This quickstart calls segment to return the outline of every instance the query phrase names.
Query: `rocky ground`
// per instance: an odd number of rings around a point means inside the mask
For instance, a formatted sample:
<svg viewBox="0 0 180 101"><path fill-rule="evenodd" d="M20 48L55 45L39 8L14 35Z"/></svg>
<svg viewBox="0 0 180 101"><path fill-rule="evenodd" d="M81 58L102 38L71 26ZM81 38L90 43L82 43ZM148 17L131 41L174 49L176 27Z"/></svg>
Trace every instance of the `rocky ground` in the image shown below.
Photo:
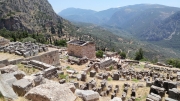
<svg viewBox="0 0 180 101"><path fill-rule="evenodd" d="M4 101L4 98L11 98L17 101L29 101L27 100L37 101L41 100L46 101L65 101L63 100L72 101L84 101L81 99L85 99L88 101L116 101L115 99L119 99L117 101L173 101L178 101L179 87L179 74L180 70L175 68L171 68L166 66L160 66L145 62L141 62L130 60L119 60L117 57L104 59L91 60L86 63L82 65L78 65L74 62L68 61L68 57L67 52L60 49L59 51L60 59L60 66L54 66L35 60L26 61L22 61L21 64L14 65L10 65L5 67L0 68L1 73L0 76L0 92L1 90L0 100ZM104 67L100 67L103 65Z"/></svg>

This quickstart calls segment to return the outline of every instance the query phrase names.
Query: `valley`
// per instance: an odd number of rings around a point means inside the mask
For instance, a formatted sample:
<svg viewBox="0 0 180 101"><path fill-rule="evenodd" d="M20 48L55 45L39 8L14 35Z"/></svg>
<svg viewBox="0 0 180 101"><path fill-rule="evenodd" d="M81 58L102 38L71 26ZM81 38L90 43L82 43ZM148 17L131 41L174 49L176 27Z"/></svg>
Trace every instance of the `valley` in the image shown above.
<svg viewBox="0 0 180 101"><path fill-rule="evenodd" d="M134 45L136 50L138 46L139 47L143 47L145 51L147 58L152 60L152 58L158 57L159 60L166 60L165 58L169 57L174 58L179 58L178 55L180 50L179 45L180 47L180 43L178 41L179 34L178 34L180 30L179 27L180 22L179 21L179 14L180 8L172 7L161 5L151 4L153 5L140 4L136 4L138 5L133 5L122 7L117 8L113 8L101 11L96 12L91 10L91 12L85 9L70 8L66 9L59 13L59 15L66 19L67 19L76 23L77 26L77 22L78 23L82 25L82 23L92 23L93 24L101 27L122 38L128 42L132 41L131 45L130 45L125 42L115 42L119 47L123 47L127 48L123 50L127 51L132 48L134 51ZM88 17L93 17L97 20L93 20ZM102 23L98 21L102 20L103 19ZM82 26L88 28L86 24L86 26ZM87 20L82 20L86 18ZM132 57L132 54L131 56L128 57ZM88 25L91 26L91 24ZM70 12L75 12L73 13ZM82 16L80 17L77 16ZM75 18L80 18L78 19ZM115 40L117 39L112 39ZM150 47L147 46L152 46ZM135 53L130 53L133 54Z"/></svg>
<svg viewBox="0 0 180 101"><path fill-rule="evenodd" d="M0 101L180 101L180 6L172 6L168 4L164 5L165 1L156 4L136 3L130 2L124 5L115 4L112 6L109 5L120 1L113 2L96 0L86 1L76 1L68 0L64 1L42 0L0 0ZM70 7L63 10L67 5ZM106 9L102 10L103 5ZM121 2L121 4L125 3L126 1Z"/></svg>

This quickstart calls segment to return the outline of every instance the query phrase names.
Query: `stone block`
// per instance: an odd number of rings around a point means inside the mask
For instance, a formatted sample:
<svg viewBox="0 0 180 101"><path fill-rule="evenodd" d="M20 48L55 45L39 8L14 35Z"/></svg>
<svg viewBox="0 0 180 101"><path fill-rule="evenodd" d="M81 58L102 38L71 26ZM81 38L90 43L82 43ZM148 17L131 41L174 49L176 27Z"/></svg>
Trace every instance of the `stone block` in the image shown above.
<svg viewBox="0 0 180 101"><path fill-rule="evenodd" d="M147 98L146 97L146 101L155 101L153 99Z"/></svg>
<svg viewBox="0 0 180 101"><path fill-rule="evenodd" d="M34 82L34 86L39 86L37 85L43 84L43 82L44 78L40 75L38 76L34 76L33 80Z"/></svg>
<svg viewBox="0 0 180 101"><path fill-rule="evenodd" d="M116 93L112 93L111 95L111 99L114 99L116 97Z"/></svg>
<svg viewBox="0 0 180 101"><path fill-rule="evenodd" d="M31 84L33 83L26 79L22 79L20 80L19 80L13 83L12 87L13 87L14 92L16 92L19 96L23 96L31 89L33 85Z"/></svg>
<svg viewBox="0 0 180 101"><path fill-rule="evenodd" d="M153 84L151 81L146 81L146 87L151 87Z"/></svg>
<svg viewBox="0 0 180 101"><path fill-rule="evenodd" d="M174 89L169 89L169 98L170 98L180 101L180 91L176 88L172 88Z"/></svg>
<svg viewBox="0 0 180 101"><path fill-rule="evenodd" d="M122 100L125 101L126 99L127 93L125 92L123 92L122 96Z"/></svg>
<svg viewBox="0 0 180 101"><path fill-rule="evenodd" d="M122 99L118 97L115 97L111 100L109 101L122 101Z"/></svg>
<svg viewBox="0 0 180 101"><path fill-rule="evenodd" d="M112 75L113 80L119 80L119 74L120 73L117 72L113 73L113 77Z"/></svg>
<svg viewBox="0 0 180 101"><path fill-rule="evenodd" d="M165 95L165 90L166 89L162 88L152 85L150 89L150 93L152 93L160 95L162 97L166 96Z"/></svg>
<svg viewBox="0 0 180 101"><path fill-rule="evenodd" d="M171 98L165 98L165 101L179 101Z"/></svg>
<svg viewBox="0 0 180 101"><path fill-rule="evenodd" d="M30 51L26 51L28 52L23 53L23 56L26 58L30 57L31 55Z"/></svg>
<svg viewBox="0 0 180 101"><path fill-rule="evenodd" d="M0 93L2 94L4 98L12 100L16 100L18 97L14 91L13 90L11 86L6 82L2 76L1 74L0 77Z"/></svg>
<svg viewBox="0 0 180 101"><path fill-rule="evenodd" d="M82 90L76 89L75 94L79 97L83 99L85 101L94 101L99 100L99 94L98 93L91 90Z"/></svg>
<svg viewBox="0 0 180 101"><path fill-rule="evenodd" d="M0 63L0 68L1 68L5 66L9 65L9 63L8 59L3 59L5 60L1 60Z"/></svg>
<svg viewBox="0 0 180 101"><path fill-rule="evenodd" d="M161 101L161 98L158 97L151 94L150 94L146 97L153 100L152 101ZM146 101L148 101L147 98ZM150 101L152 100L148 100Z"/></svg>
<svg viewBox="0 0 180 101"><path fill-rule="evenodd" d="M66 79L63 79L59 81L60 84L64 84L66 81Z"/></svg>
<svg viewBox="0 0 180 101"><path fill-rule="evenodd" d="M38 55L39 51L37 50L33 50L33 56L34 56Z"/></svg>
<svg viewBox="0 0 180 101"><path fill-rule="evenodd" d="M31 101L75 101L76 97L68 87L67 89L67 86L63 84L60 84L56 82L48 82L50 83L43 84L33 88L25 95L25 98Z"/></svg>
<svg viewBox="0 0 180 101"><path fill-rule="evenodd" d="M25 72L19 70L14 72L13 73L17 80L19 80L23 78L26 74Z"/></svg>
<svg viewBox="0 0 180 101"><path fill-rule="evenodd" d="M90 70L90 77L94 77L96 75L96 71L92 70L91 72Z"/></svg>
<svg viewBox="0 0 180 101"><path fill-rule="evenodd" d="M2 68L0 68L0 71L2 74L7 73L11 73L17 71L18 71L18 67L15 65L8 65L10 66L6 66Z"/></svg>
<svg viewBox="0 0 180 101"><path fill-rule="evenodd" d="M44 70L43 73L43 77L48 78L57 77L58 76L57 73L57 68L55 67L51 67L49 68Z"/></svg>
<svg viewBox="0 0 180 101"><path fill-rule="evenodd" d="M81 75L81 81L86 81L86 73L84 71Z"/></svg>

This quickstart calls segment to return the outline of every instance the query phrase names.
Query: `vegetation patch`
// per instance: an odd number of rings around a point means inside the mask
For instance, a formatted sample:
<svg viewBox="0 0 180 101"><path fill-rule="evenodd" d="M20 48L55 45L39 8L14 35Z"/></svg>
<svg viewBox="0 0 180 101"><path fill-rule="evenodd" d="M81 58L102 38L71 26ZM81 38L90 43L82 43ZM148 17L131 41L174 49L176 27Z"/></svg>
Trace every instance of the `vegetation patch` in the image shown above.
<svg viewBox="0 0 180 101"><path fill-rule="evenodd" d="M32 67L33 68L25 68L25 66L23 64L19 64L17 65L19 70L26 72L25 73L29 75L39 72L39 70Z"/></svg>
<svg viewBox="0 0 180 101"><path fill-rule="evenodd" d="M113 70L114 67L112 66L110 66L110 71Z"/></svg>
<svg viewBox="0 0 180 101"><path fill-rule="evenodd" d="M140 60L144 59L144 56L142 48L140 48L138 52L136 52L135 56L135 60Z"/></svg>
<svg viewBox="0 0 180 101"><path fill-rule="evenodd" d="M72 68L69 66L67 66L66 69L70 70Z"/></svg>
<svg viewBox="0 0 180 101"><path fill-rule="evenodd" d="M108 77L108 81L112 81L112 78Z"/></svg>
<svg viewBox="0 0 180 101"><path fill-rule="evenodd" d="M133 81L137 83L138 82L140 81L136 79L132 79L131 81Z"/></svg>
<svg viewBox="0 0 180 101"><path fill-rule="evenodd" d="M102 58L103 56L103 51L102 50L98 50L96 53L96 57L98 58Z"/></svg>
<svg viewBox="0 0 180 101"><path fill-rule="evenodd" d="M180 68L180 60L178 59L168 59L167 61L166 59L166 63L169 65L172 65L173 67Z"/></svg>
<svg viewBox="0 0 180 101"><path fill-rule="evenodd" d="M142 96L144 97L136 98L135 101L146 101L144 100L148 97L146 96Z"/></svg>
<svg viewBox="0 0 180 101"><path fill-rule="evenodd" d="M120 53L121 59L125 59L126 57L126 53L124 52L122 52Z"/></svg>
<svg viewBox="0 0 180 101"><path fill-rule="evenodd" d="M66 79L66 81L69 75L68 74L64 75L66 74L59 74L59 78L62 79Z"/></svg>

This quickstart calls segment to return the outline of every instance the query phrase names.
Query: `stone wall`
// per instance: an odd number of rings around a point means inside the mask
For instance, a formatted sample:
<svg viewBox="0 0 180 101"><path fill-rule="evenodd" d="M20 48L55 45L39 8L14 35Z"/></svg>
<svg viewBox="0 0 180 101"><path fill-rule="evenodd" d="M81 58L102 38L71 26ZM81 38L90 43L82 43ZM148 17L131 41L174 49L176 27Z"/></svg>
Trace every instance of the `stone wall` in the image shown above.
<svg viewBox="0 0 180 101"><path fill-rule="evenodd" d="M105 60L101 62L100 63L100 67L102 68L107 67L115 63L112 59L107 59L109 60Z"/></svg>
<svg viewBox="0 0 180 101"><path fill-rule="evenodd" d="M82 55L82 46L78 45L71 44L67 44L68 50L68 55L73 56L80 57L81 59Z"/></svg>
<svg viewBox="0 0 180 101"><path fill-rule="evenodd" d="M4 60L1 60L0 63L0 68L7 65L12 64L14 65L20 63L22 61L26 61L35 60L46 63L52 65L56 66L59 65L60 65L59 57L59 53L58 50L52 50L54 51L49 51L51 52L44 53L40 55L28 58L24 58L11 60L6 60L8 59Z"/></svg>
<svg viewBox="0 0 180 101"><path fill-rule="evenodd" d="M74 44L69 44L67 45L68 49L68 54L71 56L75 56L81 58L86 56L87 58L91 59L96 57L95 54L95 44L89 43L83 46Z"/></svg>
<svg viewBox="0 0 180 101"><path fill-rule="evenodd" d="M0 60L0 68L5 66L9 65L9 63L7 59L3 60Z"/></svg>
<svg viewBox="0 0 180 101"><path fill-rule="evenodd" d="M83 56L85 56L89 58L90 59L92 59L96 57L95 54L95 44L92 44L90 43L82 47L82 52Z"/></svg>
<svg viewBox="0 0 180 101"><path fill-rule="evenodd" d="M32 57L31 57L25 60L35 60L49 64L53 65L57 66L55 65L60 65L59 57L59 53L58 50L55 50L44 54Z"/></svg>

